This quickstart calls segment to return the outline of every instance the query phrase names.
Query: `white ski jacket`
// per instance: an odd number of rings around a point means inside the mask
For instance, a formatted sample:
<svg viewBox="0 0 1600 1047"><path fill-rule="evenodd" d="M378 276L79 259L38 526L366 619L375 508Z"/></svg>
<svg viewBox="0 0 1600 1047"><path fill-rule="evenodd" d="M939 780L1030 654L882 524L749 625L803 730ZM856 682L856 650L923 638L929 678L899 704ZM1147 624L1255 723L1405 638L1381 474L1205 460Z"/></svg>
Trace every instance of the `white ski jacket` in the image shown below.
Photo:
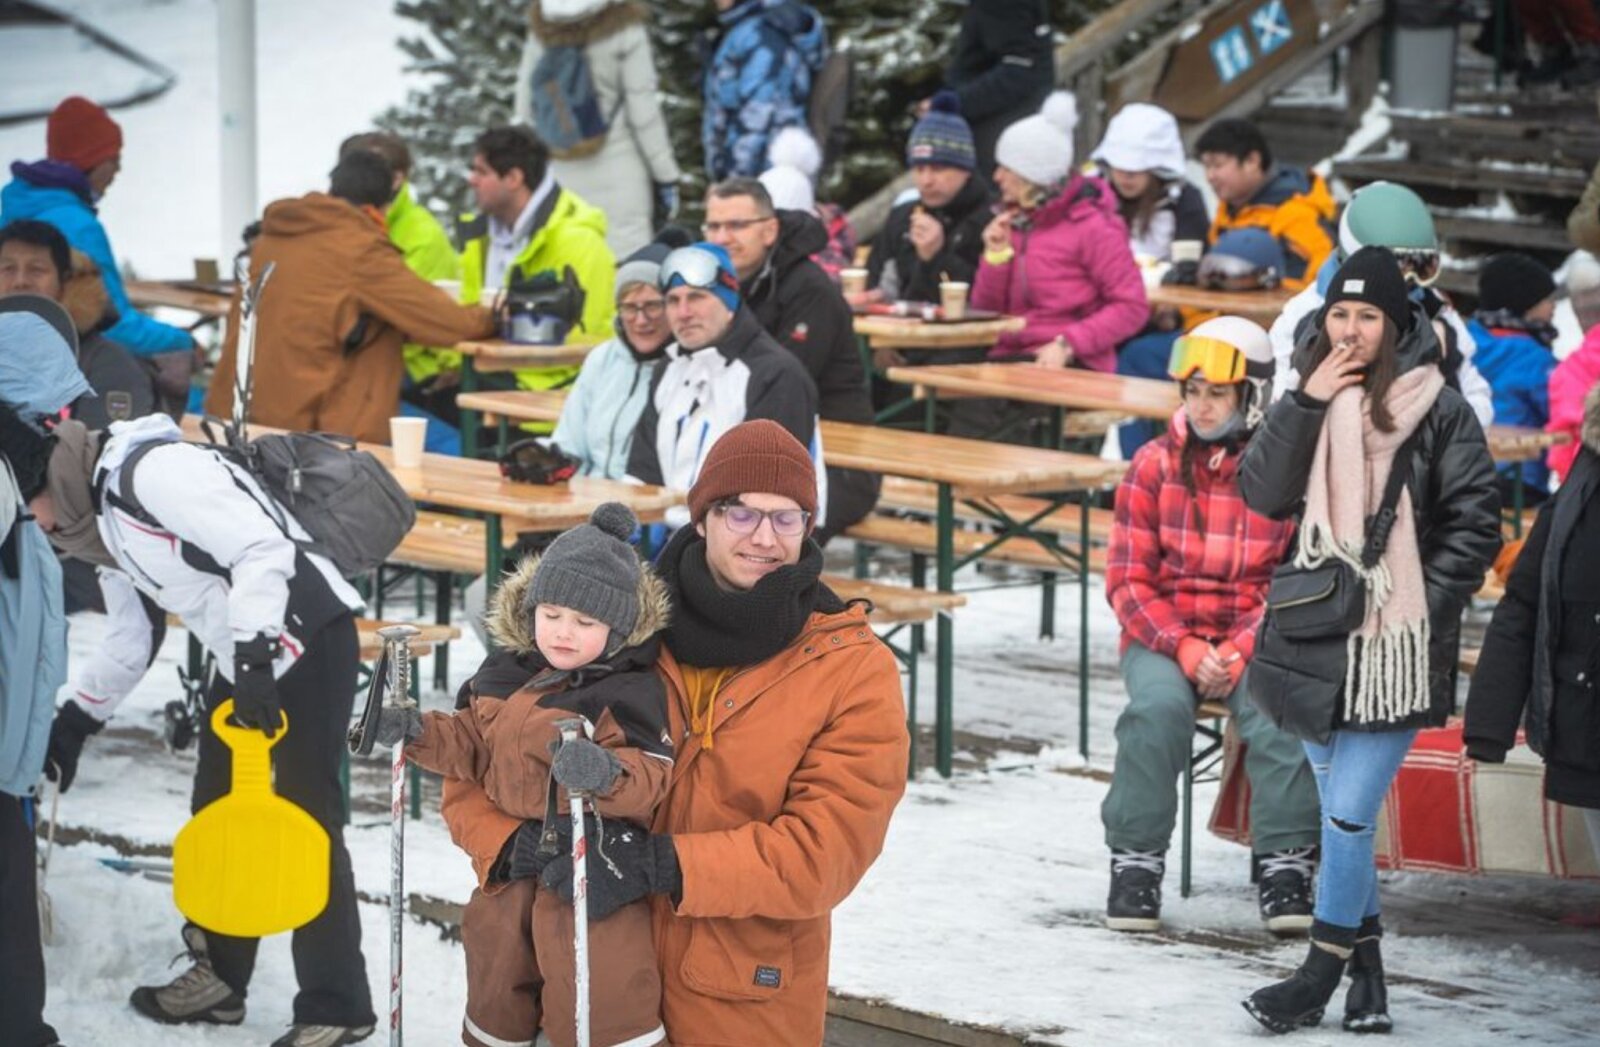
<svg viewBox="0 0 1600 1047"><path fill-rule="evenodd" d="M104 641L67 686L67 697L93 716L105 721L142 678L153 656L155 631L138 596L140 592L181 620L230 675L235 644L263 634L281 637L282 651L273 668L282 677L305 651L306 641L327 621L306 621L291 600L291 587L316 592L310 603L326 605L330 599L353 612L364 607L361 598L325 557L300 550L291 539L309 538L301 526L277 506L248 473L205 446L183 442L181 432L168 416L157 415L115 424L95 471L96 488L103 493L98 520L99 535L119 567L98 572L111 625ZM165 444L144 454L132 475L131 494L156 527L113 504L122 488L122 467L131 451L148 442Z"/></svg>

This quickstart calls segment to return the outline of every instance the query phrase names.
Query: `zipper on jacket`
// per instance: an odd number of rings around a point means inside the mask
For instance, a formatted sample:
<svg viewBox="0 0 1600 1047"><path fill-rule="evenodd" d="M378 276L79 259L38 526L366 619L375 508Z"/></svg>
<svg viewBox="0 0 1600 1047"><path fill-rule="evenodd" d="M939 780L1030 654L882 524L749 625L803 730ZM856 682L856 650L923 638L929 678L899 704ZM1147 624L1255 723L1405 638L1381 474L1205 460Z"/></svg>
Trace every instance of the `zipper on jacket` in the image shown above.
<svg viewBox="0 0 1600 1047"><path fill-rule="evenodd" d="M617 443L617 423L620 418L620 413L614 418L605 466L602 475L609 477L610 469ZM636 390L639 378L644 368L644 362L636 362L634 376L623 405L630 401Z"/></svg>

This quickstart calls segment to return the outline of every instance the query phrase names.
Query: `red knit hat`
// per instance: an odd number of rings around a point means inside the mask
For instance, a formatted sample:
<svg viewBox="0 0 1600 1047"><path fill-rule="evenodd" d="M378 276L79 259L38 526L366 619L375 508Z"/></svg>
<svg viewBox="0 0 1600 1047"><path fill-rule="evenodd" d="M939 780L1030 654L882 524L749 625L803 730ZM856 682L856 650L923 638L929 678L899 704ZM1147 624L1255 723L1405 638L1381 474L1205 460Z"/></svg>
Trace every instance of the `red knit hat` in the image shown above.
<svg viewBox="0 0 1600 1047"><path fill-rule="evenodd" d="M73 166L86 173L101 163L118 155L122 151L123 141L121 128L103 107L81 96L72 96L59 103L49 117L47 124L47 157Z"/></svg>
<svg viewBox="0 0 1600 1047"><path fill-rule="evenodd" d="M731 428L714 444L703 463L698 478L687 495L692 521L700 523L715 502L747 493L765 493L789 497L814 517L817 506L817 481L815 467L806 448L779 424L770 420L752 420Z"/></svg>

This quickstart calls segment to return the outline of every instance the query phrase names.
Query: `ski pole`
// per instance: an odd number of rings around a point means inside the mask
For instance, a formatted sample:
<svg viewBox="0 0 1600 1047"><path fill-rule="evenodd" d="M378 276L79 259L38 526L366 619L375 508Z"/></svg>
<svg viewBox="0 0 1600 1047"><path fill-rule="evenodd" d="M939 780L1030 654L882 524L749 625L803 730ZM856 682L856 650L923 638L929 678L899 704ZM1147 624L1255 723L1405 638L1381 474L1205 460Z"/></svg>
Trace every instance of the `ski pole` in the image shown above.
<svg viewBox="0 0 1600 1047"><path fill-rule="evenodd" d="M404 885L404 837L406 780L403 737L393 746L391 768L391 877L389 903L390 935L390 1047L402 1047L402 945L405 904ZM387 650L390 672L388 704L396 709L413 705L410 694L411 671L409 641L420 630L408 625L397 625L378 630Z"/></svg>
<svg viewBox="0 0 1600 1047"><path fill-rule="evenodd" d="M588 886L584 816L585 793L569 789L569 804L572 840L573 896L575 935L575 1005L576 1047L590 1047L589 974L589 955L587 917L587 890ZM563 746L583 735L582 721L578 719L563 719L556 724Z"/></svg>

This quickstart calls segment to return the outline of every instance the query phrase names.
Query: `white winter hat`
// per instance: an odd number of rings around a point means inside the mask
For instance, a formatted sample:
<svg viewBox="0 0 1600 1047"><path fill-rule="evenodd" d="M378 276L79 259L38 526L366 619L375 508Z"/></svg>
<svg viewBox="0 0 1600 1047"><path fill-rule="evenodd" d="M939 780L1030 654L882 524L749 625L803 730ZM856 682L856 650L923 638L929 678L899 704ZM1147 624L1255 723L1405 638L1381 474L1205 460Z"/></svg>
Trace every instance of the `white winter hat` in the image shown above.
<svg viewBox="0 0 1600 1047"><path fill-rule="evenodd" d="M1178 124L1172 114L1158 106L1146 103L1132 103L1125 106L1112 118L1100 143L1091 156L1092 160L1123 171L1149 172L1158 178L1170 180L1183 177L1186 167L1186 156Z"/></svg>
<svg viewBox="0 0 1600 1047"><path fill-rule="evenodd" d="M773 138L768 149L768 169L758 177L777 208L810 212L814 209L815 201L813 181L821 167L821 151L815 139L799 125L782 128Z"/></svg>
<svg viewBox="0 0 1600 1047"><path fill-rule="evenodd" d="M1074 161L1073 135L1078 121L1076 98L1066 91L1055 91L1046 99L1039 113L1014 122L1001 133L995 149L995 156L998 163L1038 186L1047 186L1063 180L1072 169Z"/></svg>

